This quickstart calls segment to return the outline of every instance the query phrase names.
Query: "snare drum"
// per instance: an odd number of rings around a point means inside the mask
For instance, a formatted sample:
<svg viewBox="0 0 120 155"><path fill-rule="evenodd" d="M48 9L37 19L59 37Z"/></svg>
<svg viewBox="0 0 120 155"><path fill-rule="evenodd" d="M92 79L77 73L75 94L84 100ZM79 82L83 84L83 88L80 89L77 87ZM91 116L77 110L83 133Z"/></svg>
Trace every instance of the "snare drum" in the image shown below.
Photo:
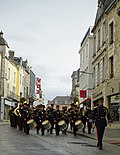
<svg viewBox="0 0 120 155"><path fill-rule="evenodd" d="M51 125L49 121L47 120L46 120L42 122L42 124L45 130L47 130L51 128Z"/></svg>
<svg viewBox="0 0 120 155"><path fill-rule="evenodd" d="M58 125L60 126L60 130L62 130L62 131L66 129L67 129L67 125L64 120L60 120L62 121L59 121Z"/></svg>
<svg viewBox="0 0 120 155"><path fill-rule="evenodd" d="M27 121L27 123L29 126L31 130L36 128L37 125L36 124L34 120L35 119L31 119Z"/></svg>
<svg viewBox="0 0 120 155"><path fill-rule="evenodd" d="M81 120L77 120L75 123L75 125L77 128L78 129L82 129L83 128L83 124Z"/></svg>

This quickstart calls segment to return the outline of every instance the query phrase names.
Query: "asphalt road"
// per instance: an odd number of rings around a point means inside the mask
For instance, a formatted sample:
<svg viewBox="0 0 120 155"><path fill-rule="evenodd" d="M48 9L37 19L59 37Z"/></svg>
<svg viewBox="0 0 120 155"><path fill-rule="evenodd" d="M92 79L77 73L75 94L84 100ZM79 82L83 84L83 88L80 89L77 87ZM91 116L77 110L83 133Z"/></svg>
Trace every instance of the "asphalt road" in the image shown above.
<svg viewBox="0 0 120 155"><path fill-rule="evenodd" d="M96 140L87 138L86 137L78 136L78 134L75 138L72 134L68 133L65 135L61 133L59 134L61 135L57 136L54 134L50 134L46 132L44 136L39 135L34 131L30 131L30 135L26 135L22 132L16 129L9 127L9 125L4 125L0 126L0 155L102 155L118 155L120 151L120 147L115 145L107 144L109 143L104 143L104 148L103 150L99 150L96 146Z"/></svg>

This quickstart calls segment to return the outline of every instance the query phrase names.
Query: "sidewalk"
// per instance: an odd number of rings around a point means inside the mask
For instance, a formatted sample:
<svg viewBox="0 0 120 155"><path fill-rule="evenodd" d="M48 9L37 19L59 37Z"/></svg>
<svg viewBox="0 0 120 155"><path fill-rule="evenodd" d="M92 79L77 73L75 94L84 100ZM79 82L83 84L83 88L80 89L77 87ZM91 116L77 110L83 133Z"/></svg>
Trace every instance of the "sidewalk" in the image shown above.
<svg viewBox="0 0 120 155"><path fill-rule="evenodd" d="M10 124L9 120L3 120L5 121L0 121L0 125L9 125Z"/></svg>
<svg viewBox="0 0 120 155"><path fill-rule="evenodd" d="M111 144L115 144L120 146L120 123L116 123L118 124L112 124L110 128L108 125L105 129L105 131L103 141ZM87 132L87 128L86 131L84 134L82 131L77 132L78 135L93 139L96 139L96 128L93 130L95 131L90 133L92 134L88 134ZM71 133L73 132L69 129L68 132Z"/></svg>

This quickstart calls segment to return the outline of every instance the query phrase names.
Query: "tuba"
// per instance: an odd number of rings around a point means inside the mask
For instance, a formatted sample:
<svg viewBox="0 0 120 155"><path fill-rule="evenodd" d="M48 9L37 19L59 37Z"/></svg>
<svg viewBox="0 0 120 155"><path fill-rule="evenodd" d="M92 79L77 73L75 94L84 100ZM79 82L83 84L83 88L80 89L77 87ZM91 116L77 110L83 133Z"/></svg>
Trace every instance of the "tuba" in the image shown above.
<svg viewBox="0 0 120 155"><path fill-rule="evenodd" d="M19 103L16 109L15 107L14 113L15 115L21 117L21 114L19 110Z"/></svg>

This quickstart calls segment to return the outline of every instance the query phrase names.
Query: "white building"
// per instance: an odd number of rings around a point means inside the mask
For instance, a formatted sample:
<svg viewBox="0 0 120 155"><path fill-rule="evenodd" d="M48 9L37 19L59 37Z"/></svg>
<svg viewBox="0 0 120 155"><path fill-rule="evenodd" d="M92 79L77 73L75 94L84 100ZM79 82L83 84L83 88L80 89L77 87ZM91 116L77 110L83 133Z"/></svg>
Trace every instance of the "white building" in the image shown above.
<svg viewBox="0 0 120 155"><path fill-rule="evenodd" d="M93 73L92 64L93 48L93 36L91 32L92 28L93 27L89 27L89 28L84 37L81 43L81 46L79 51L80 57L80 77L79 81L80 95L80 104L90 105L91 101L91 94L93 82L92 71ZM84 90L84 91L86 95L83 97L82 98L81 93L82 91L80 90Z"/></svg>

